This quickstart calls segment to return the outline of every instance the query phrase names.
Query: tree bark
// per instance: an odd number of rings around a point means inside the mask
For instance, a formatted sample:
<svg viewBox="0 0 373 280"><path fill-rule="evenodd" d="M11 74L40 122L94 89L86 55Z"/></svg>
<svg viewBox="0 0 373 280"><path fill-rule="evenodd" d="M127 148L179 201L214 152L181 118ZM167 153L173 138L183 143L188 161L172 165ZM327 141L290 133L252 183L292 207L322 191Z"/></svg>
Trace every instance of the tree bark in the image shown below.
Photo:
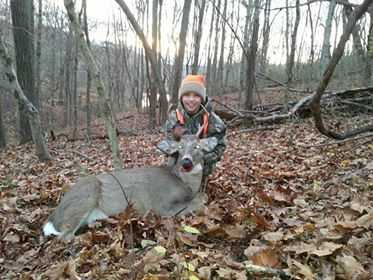
<svg viewBox="0 0 373 280"><path fill-rule="evenodd" d="M220 95L221 94L223 93L224 85L223 71L224 63L224 54L225 46L226 22L224 19L226 18L227 10L227 0L224 0L223 11L221 26L221 33L220 52L220 56L217 71L217 80L218 88L216 93Z"/></svg>
<svg viewBox="0 0 373 280"><path fill-rule="evenodd" d="M86 96L86 123L87 135L88 139L90 139L92 135L91 128L91 109L90 92L91 88L92 78L91 72L89 68L87 68L87 75ZM91 46L88 29L87 10L87 0L83 0L82 2L83 16L83 27L86 40L88 48L89 48L90 50Z"/></svg>
<svg viewBox="0 0 373 280"><path fill-rule="evenodd" d="M240 73L240 85L239 98L240 102L239 103L241 108L245 108L245 101L244 94L242 94L242 93L246 86L246 82L245 84L246 78L245 78L247 71L247 55L249 43L249 31L248 31L252 10L251 8L252 4L251 0L247 3L246 8L246 12L244 30L244 34L242 52L241 58Z"/></svg>
<svg viewBox="0 0 373 280"><path fill-rule="evenodd" d="M83 56L90 70L93 74L98 96L103 104L103 112L105 120L105 124L107 131L110 143L112 153L113 165L116 169L122 168L123 164L120 155L118 140L116 133L116 125L112 110L110 104L110 102L107 98L104 85L102 81L101 74L92 53L88 47L86 40L84 38L84 34L81 28L76 14L74 8L74 4L72 0L63 0L71 23L75 31L77 37L79 41L80 48Z"/></svg>
<svg viewBox="0 0 373 280"><path fill-rule="evenodd" d="M126 15L137 35L140 39L142 43L145 50L146 55L149 60L151 68L155 75L155 80L154 82L158 85L160 92L160 94L165 96L167 95L166 90L162 81L161 77L161 73L159 73L157 63L157 56L152 50L141 28L130 10L127 5L123 0L115 0L117 3L121 8Z"/></svg>
<svg viewBox="0 0 373 280"><path fill-rule="evenodd" d="M3 91L3 89L0 89L0 149L4 149L5 148L7 144L6 139L6 132L5 127L3 121L3 112L2 108L3 104L2 99L2 95L1 91Z"/></svg>
<svg viewBox="0 0 373 280"><path fill-rule="evenodd" d="M150 82L149 113L149 124L150 128L155 128L155 127L157 123L157 114L156 110L157 102L157 86L154 82L156 78L155 75L157 74L155 73L152 68L150 72L151 77ZM157 20L158 14L158 0L153 0L152 3L152 52L157 55L157 43L158 39L157 32L158 18ZM155 57L156 61L156 68L157 73L159 69L157 56Z"/></svg>
<svg viewBox="0 0 373 280"><path fill-rule="evenodd" d="M186 38L189 22L189 16L191 8L191 0L185 0L183 8L183 15L180 29L179 42L179 46L178 53L175 59L173 74L173 81L171 90L172 96L171 101L174 105L178 103L178 91L180 84L182 75L182 71L184 59L186 42Z"/></svg>
<svg viewBox="0 0 373 280"><path fill-rule="evenodd" d="M267 65L268 61L267 55L268 55L269 42L270 30L270 22L271 2L273 0L266 0L265 4L264 13L263 35L263 40L261 53L260 62L260 71L264 73L266 72Z"/></svg>
<svg viewBox="0 0 373 280"><path fill-rule="evenodd" d="M199 69L199 60L200 46L202 34L202 28L204 15L206 4L206 0L202 0L201 2L197 1L196 2L196 3L200 4L198 8L199 8L197 31L194 38L194 54L192 68L192 74L197 74Z"/></svg>
<svg viewBox="0 0 373 280"><path fill-rule="evenodd" d="M27 97L24 93L20 85L11 59L4 43L2 34L0 31L0 65L5 75L0 79L0 87L13 93L18 101L22 106L27 114L27 118L30 125L32 138L34 142L36 149L36 153L40 161L45 161L51 159L45 140L43 136L42 129L39 112L35 106L29 101Z"/></svg>
<svg viewBox="0 0 373 280"><path fill-rule="evenodd" d="M255 8L253 22L253 28L250 47L249 52L247 66L247 83L246 87L245 110L251 110L253 106L254 98L253 100L254 92L255 81L256 61L258 44L259 22L260 9L259 2L261 0L255 0L254 4Z"/></svg>
<svg viewBox="0 0 373 280"><path fill-rule="evenodd" d="M34 74L34 38L33 1L11 0L11 13L12 17L16 59L16 64L17 74L21 88L23 89L27 96L28 100L33 103L36 108L39 108L39 101L35 92L34 83L35 78ZM29 122L27 118L27 108L23 107L23 103L19 104L20 120L20 143L22 144L32 140L32 134Z"/></svg>
<svg viewBox="0 0 373 280"><path fill-rule="evenodd" d="M314 95L311 102L311 108L313 115L315 123L316 128L323 134L331 138L341 140L352 137L359 134L364 132L373 130L373 125L369 125L364 127L345 132L341 134L330 130L324 126L323 120L321 115L320 102L321 98L325 91L337 65L344 52L345 46L357 22L363 15L367 11L369 7L373 2L372 0L364 0L364 2L359 6L355 8L350 17L338 44L336 49L334 51L330 61L326 69Z"/></svg>
<svg viewBox="0 0 373 280"><path fill-rule="evenodd" d="M291 42L290 53L288 58L287 69L288 80L287 83L290 84L292 83L294 76L293 70L294 68L296 43L297 39L297 35L300 18L300 11L299 0L296 0L296 16L295 20L294 27L291 37Z"/></svg>
<svg viewBox="0 0 373 280"><path fill-rule="evenodd" d="M320 73L323 73L327 66L329 62L331 55L331 48L330 41L332 26L332 22L335 9L336 5L336 0L330 0L327 18L325 24L323 43L321 51L320 66Z"/></svg>
<svg viewBox="0 0 373 280"><path fill-rule="evenodd" d="M42 36L43 21L42 20L43 6L43 2L42 0L38 0L38 22L37 31L36 52L36 87L35 89L37 97L38 95L41 99L42 94L41 93L41 58L42 48L41 44ZM40 100L39 107L39 111L42 111L42 103Z"/></svg>

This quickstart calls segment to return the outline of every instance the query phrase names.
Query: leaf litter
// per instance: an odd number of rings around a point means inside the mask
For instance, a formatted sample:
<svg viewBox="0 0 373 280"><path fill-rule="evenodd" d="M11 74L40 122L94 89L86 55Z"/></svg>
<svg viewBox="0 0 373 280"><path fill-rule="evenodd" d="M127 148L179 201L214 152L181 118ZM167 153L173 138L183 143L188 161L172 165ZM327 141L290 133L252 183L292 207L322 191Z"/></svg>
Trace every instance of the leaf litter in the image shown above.
<svg viewBox="0 0 373 280"><path fill-rule="evenodd" d="M162 218L150 213L142 218L131 208L120 215L95 223L69 243L62 242L55 238L46 238L41 235L41 227L63 194L78 177L112 170L109 147L104 139L96 139L89 145L82 141L58 140L47 144L55 160L47 163L38 162L31 145L11 147L1 153L0 189L0 274L2 279L223 279L246 279L245 266L251 264L286 271L295 279L368 279L373 273L373 171L373 149L370 143L348 142L341 145L316 145L326 140L315 131L311 122L287 124L274 130L245 133L235 129L228 132L228 147L223 159L210 179L207 191L209 198L208 207L200 213L181 218ZM161 165L165 158L156 152L155 145L163 136L159 133L144 132L135 136L121 136L120 141L125 168L149 165ZM271 277L262 277L258 279L278 279Z"/></svg>

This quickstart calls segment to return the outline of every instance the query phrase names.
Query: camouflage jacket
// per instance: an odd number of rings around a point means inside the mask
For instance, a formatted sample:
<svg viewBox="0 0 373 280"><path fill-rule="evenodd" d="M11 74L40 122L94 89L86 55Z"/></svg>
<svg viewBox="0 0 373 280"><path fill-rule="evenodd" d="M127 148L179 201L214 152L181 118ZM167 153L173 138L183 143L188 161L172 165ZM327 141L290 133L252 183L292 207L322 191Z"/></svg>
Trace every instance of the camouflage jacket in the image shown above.
<svg viewBox="0 0 373 280"><path fill-rule="evenodd" d="M173 136L172 130L177 126L181 126L186 129L186 134L196 134L199 128L203 123L203 116L206 110L209 114L207 135L204 137L216 137L219 143L211 153L206 153L204 157L205 165L210 165L214 164L221 159L222 156L226 147L225 140L226 126L219 116L217 116L212 110L212 106L208 100L199 111L193 115L190 115L186 112L181 104L179 106L177 110L183 114L185 123L182 126L179 121L175 110L171 111L165 125L165 130L167 139L175 140Z"/></svg>

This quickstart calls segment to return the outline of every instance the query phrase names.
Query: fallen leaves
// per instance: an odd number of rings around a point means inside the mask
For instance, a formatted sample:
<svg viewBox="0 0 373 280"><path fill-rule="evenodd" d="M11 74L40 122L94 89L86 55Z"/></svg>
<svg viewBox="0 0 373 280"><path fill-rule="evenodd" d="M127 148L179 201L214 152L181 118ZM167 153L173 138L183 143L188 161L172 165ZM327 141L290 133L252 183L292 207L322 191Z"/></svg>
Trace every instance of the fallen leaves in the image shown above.
<svg viewBox="0 0 373 280"><path fill-rule="evenodd" d="M208 188L209 204L203 214L181 218L159 218L150 213L145 217L140 217L130 209L121 215L96 224L69 244L62 243L55 239L40 239L40 229L46 218L58 201L61 194L83 171L95 174L111 169L110 153L105 142L97 139L91 147L82 142L72 142L49 144L57 160L41 164L29 153L27 146L10 149L1 154L0 185L0 274L11 279L36 279L40 275L53 279L141 279L158 280L174 278L191 280L218 279L246 279L245 265L249 262L261 269L271 268L275 271L290 271L294 279L368 279L373 272L370 266L372 262L373 192L372 162L373 150L363 145L358 152L347 143L342 146L303 149L297 143L313 143L319 140L319 135L309 131L307 123L294 126L287 126L278 130L249 133L230 132L228 149L211 178ZM153 143L158 143L160 134L121 138L121 145L126 151L124 160L126 167L160 164L163 159L153 151ZM78 149L91 160L84 159L70 151ZM288 134L293 136L294 146L289 146Z"/></svg>

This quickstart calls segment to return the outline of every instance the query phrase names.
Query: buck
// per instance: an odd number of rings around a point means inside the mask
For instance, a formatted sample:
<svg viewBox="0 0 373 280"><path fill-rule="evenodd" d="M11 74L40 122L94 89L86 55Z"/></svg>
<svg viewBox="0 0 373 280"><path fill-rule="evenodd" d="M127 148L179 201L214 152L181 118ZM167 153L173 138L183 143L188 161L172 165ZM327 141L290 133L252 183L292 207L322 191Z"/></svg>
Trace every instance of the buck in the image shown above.
<svg viewBox="0 0 373 280"><path fill-rule="evenodd" d="M56 235L65 240L72 239L80 228L97 220L106 218L123 212L131 204L141 215L151 210L162 216L171 216L193 212L201 208L204 203L204 195L199 191L202 178L204 152L212 151L217 144L217 138L199 139L198 135L185 135L178 141L164 140L158 145L158 149L170 156L178 154L176 162L170 166L124 169L110 173L106 173L95 176L89 176L78 180L64 196L43 227L44 235Z"/></svg>

